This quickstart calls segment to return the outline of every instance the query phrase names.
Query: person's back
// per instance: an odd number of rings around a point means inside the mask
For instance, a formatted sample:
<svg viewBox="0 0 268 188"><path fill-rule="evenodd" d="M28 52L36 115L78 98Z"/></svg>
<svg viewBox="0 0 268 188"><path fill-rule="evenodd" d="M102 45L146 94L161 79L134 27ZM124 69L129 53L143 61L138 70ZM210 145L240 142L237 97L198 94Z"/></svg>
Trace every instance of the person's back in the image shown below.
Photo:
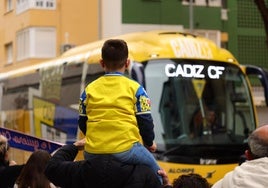
<svg viewBox="0 0 268 188"><path fill-rule="evenodd" d="M47 163L51 156L50 155L47 151L42 150L38 150L34 152L33 152L27 161L24 167L16 181L16 183L15 187L20 188L50 188L55 187L47 178L44 173Z"/></svg>
<svg viewBox="0 0 268 188"><path fill-rule="evenodd" d="M101 154L105 154L116 153L128 150L132 147L133 143L140 141L140 137L139 130L138 126L135 126L136 122L136 118L134 112L134 107L133 100L129 100L128 93L133 89L133 93L129 93L133 96L135 95L134 91L140 86L135 82L130 80L124 76L113 75L111 74L106 74L106 76L101 77L93 82L87 86L86 91L90 96L87 100L87 105L89 109L87 111L87 115L90 119L88 123L86 136L91 142L86 145L85 150L90 153ZM98 104L95 104L95 101L98 101ZM121 83L116 85L115 82ZM124 86L128 84L128 87ZM106 94L109 93L109 96Z"/></svg>
<svg viewBox="0 0 268 188"><path fill-rule="evenodd" d="M243 163L232 171L228 173L224 176L224 178L217 182L213 185L213 188L228 188L234 186L234 187L245 188L266 188L268 187L268 183L267 179L268 175L268 158L266 157L267 158L263 158L247 161Z"/></svg>
<svg viewBox="0 0 268 188"><path fill-rule="evenodd" d="M200 175L195 173L191 173L189 174L185 174L180 176L176 179L173 182L173 188L209 188L211 187L207 180Z"/></svg>
<svg viewBox="0 0 268 188"><path fill-rule="evenodd" d="M249 149L245 151L245 153L247 160L239 166L238 166L232 171L228 173L220 180L213 185L212 188L227 188L231 187L248 188L268 188L268 180L267 182L268 173L268 125L265 125L258 128L250 134L248 139Z"/></svg>
<svg viewBox="0 0 268 188"><path fill-rule="evenodd" d="M142 165L130 165L124 164L118 161L111 155L100 155L99 157L89 160L78 161L74 161L75 158L78 152L78 150L82 150L85 142L83 139L72 144L66 145L62 147L54 153L52 157L49 161L46 168L45 173L49 180L57 186L67 188L77 188L75 187L84 188L102 188L106 187L113 188L163 188L165 187L170 188L166 173L162 169L161 176L165 177L165 181L163 181L165 186L161 186L156 175L151 169L146 166Z"/></svg>
<svg viewBox="0 0 268 188"><path fill-rule="evenodd" d="M145 90L139 83L124 76L124 73L130 62L128 59L128 47L124 40L117 39L106 40L103 45L102 50L102 59L100 62L106 74L88 84L80 98L79 119L79 127L86 136L86 140L85 151L89 153L98 154L110 154L122 152L129 150L133 145L133 143L143 141L145 145L149 147L153 145L154 134L153 129L154 126L150 112L150 101Z"/></svg>

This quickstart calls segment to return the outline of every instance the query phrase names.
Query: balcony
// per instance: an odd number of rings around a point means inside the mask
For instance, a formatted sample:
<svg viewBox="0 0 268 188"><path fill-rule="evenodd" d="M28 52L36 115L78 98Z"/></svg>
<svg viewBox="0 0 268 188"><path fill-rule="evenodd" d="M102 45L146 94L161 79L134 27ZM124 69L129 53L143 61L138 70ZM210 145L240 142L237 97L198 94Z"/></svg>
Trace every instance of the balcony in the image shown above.
<svg viewBox="0 0 268 188"><path fill-rule="evenodd" d="M36 9L51 10L55 10L56 8L56 0L17 0L16 13L19 14L26 11L30 9Z"/></svg>

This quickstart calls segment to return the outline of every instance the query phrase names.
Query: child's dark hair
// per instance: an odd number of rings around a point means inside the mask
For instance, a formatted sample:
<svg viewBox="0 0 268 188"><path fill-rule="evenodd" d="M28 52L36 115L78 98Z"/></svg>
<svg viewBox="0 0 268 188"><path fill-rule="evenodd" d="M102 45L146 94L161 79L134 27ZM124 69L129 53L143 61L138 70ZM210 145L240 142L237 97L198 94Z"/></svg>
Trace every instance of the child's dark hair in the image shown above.
<svg viewBox="0 0 268 188"><path fill-rule="evenodd" d="M124 40L118 39L110 39L104 42L102 49L102 58L104 63L108 69L115 70L123 67L128 57L128 48L127 44Z"/></svg>
<svg viewBox="0 0 268 188"><path fill-rule="evenodd" d="M210 188L211 186L206 179L201 176L201 175L193 173L189 173L191 174L185 174L180 176L176 179L174 180L173 184L173 188Z"/></svg>

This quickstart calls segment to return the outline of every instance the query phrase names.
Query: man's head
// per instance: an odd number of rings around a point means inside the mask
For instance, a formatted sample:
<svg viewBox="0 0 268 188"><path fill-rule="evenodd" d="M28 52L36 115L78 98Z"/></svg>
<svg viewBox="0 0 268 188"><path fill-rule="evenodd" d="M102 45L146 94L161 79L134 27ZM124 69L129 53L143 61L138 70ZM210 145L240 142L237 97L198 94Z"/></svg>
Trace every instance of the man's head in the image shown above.
<svg viewBox="0 0 268 188"><path fill-rule="evenodd" d="M8 141L6 137L2 135L0 135L0 162L4 162L7 161L7 152L9 148Z"/></svg>
<svg viewBox="0 0 268 188"><path fill-rule="evenodd" d="M106 68L109 71L115 71L122 68L126 66L127 68L128 64L128 48L127 44L124 40L118 39L110 39L104 42L102 49L102 58L101 62L102 66Z"/></svg>
<svg viewBox="0 0 268 188"><path fill-rule="evenodd" d="M248 139L249 151L248 149L245 153L248 160L264 157L268 157L268 125L265 125L258 128L250 134Z"/></svg>

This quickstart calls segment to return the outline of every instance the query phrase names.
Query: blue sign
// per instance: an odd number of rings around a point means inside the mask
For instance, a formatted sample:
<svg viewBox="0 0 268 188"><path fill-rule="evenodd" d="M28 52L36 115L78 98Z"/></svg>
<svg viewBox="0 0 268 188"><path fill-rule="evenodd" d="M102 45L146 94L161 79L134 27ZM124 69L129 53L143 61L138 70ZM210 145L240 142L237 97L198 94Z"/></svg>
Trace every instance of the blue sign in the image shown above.
<svg viewBox="0 0 268 188"><path fill-rule="evenodd" d="M6 137L10 146L11 147L28 151L32 152L40 149L48 151L50 153L54 152L57 149L63 145L63 144L42 139L32 136L13 130L5 128L0 127L0 134Z"/></svg>

